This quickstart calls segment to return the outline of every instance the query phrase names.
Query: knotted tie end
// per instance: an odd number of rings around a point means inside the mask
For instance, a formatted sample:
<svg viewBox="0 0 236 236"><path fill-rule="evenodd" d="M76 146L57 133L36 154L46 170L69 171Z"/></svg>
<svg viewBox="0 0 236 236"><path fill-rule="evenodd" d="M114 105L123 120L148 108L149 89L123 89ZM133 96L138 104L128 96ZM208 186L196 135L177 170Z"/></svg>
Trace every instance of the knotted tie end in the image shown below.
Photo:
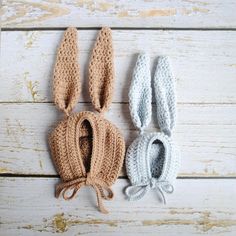
<svg viewBox="0 0 236 236"><path fill-rule="evenodd" d="M93 187L96 192L97 200L99 209L102 213L107 214L108 212L105 208L103 204L102 199L108 200L112 200L114 195L114 194L111 188L102 180L91 177L90 172L89 174L88 172L86 177L81 177L67 182L61 183L56 186L56 191L55 195L57 199L62 193L63 198L66 200L70 200L74 198L82 186L89 186ZM68 190L72 190L71 195L66 195L68 194Z"/></svg>
<svg viewBox="0 0 236 236"><path fill-rule="evenodd" d="M149 183L141 185L128 186L125 190L125 192L128 198L128 200L133 201L138 200L144 197L144 196L147 192L149 189L153 189L158 190L159 193L161 194L164 204L166 204L166 201L165 196L163 192L170 194L173 193L174 189L173 185L171 184L167 181L159 181L153 178L149 181Z"/></svg>

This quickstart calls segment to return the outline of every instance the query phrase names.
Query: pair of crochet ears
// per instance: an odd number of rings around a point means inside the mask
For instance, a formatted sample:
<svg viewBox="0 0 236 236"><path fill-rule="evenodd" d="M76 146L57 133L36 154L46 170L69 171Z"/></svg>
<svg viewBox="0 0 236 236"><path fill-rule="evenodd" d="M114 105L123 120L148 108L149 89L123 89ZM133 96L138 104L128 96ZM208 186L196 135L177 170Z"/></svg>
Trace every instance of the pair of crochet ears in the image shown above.
<svg viewBox="0 0 236 236"><path fill-rule="evenodd" d="M139 54L133 73L129 94L130 113L134 124L141 132L148 126L151 120L152 114L152 93L154 94L156 105L155 110L155 114L160 130L169 136L170 136L175 124L176 108L176 104L174 82L174 78L171 70L170 65L168 58L164 56L158 57L158 61L155 70L154 76L152 81L151 77L150 64L150 57L146 54Z"/></svg>
<svg viewBox="0 0 236 236"><path fill-rule="evenodd" d="M80 68L78 62L78 60L77 29L70 27L65 31L64 36L59 47L54 70L53 81L53 89L54 101L58 108L68 115L70 114L77 103L79 99L81 89L80 74ZM100 30L91 55L89 66L89 92L93 106L99 112L103 112L107 110L111 102L113 89L114 75L114 70L113 51L111 31L110 28L105 27Z"/></svg>

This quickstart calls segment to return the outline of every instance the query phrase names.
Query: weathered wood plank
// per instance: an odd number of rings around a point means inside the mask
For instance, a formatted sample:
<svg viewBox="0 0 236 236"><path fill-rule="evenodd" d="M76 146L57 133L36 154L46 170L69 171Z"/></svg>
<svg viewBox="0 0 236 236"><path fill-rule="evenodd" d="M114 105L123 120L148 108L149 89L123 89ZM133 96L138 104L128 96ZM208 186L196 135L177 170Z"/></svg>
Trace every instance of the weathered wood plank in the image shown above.
<svg viewBox="0 0 236 236"><path fill-rule="evenodd" d="M69 25L80 27L95 27L103 25L109 25L113 27L156 27L195 28L214 28L225 27L230 28L236 26L236 18L235 14L236 4L234 0L224 0L226 1L214 0L201 1L195 0L176 0L166 1L144 0L138 0L134 3L129 1L123 0L118 1L114 0L104 0L100 1L84 0L67 1L47 0L36 0L32 1L26 0L19 1L11 0L3 0L3 10L2 25L4 28L31 27L66 27Z"/></svg>
<svg viewBox="0 0 236 236"><path fill-rule="evenodd" d="M135 63L138 52L145 50L151 55L152 59L159 55L167 55L171 58L173 69L177 79L178 102L185 103L236 103L236 85L235 81L236 67L236 46L235 48L236 35L236 31L144 31L140 30L134 31L118 30L114 30L113 33L115 53L116 71L116 80L114 97L113 102L127 102L128 89L133 67ZM31 31L29 32L2 32L1 71L2 80L1 85L0 101L4 102L11 101L24 102L33 101L42 102L51 101L51 83L52 71L57 47L63 33L62 31ZM82 72L84 82L86 76L89 53L96 37L97 31L91 30L81 30L79 33L80 61ZM80 101L89 101L87 87L87 83L83 83L83 95Z"/></svg>
<svg viewBox="0 0 236 236"><path fill-rule="evenodd" d="M182 104L178 106L178 121L177 128L175 132L175 139L180 146L182 153L182 164L179 176L201 176L218 177L223 176L228 177L236 176L236 105L232 104L216 105L200 105ZM54 105L45 103L37 104L7 104L0 104L0 121L1 125L0 130L0 173L27 174L48 174L52 175L56 174L51 162L48 150L47 137L49 131L61 117L61 113L57 111ZM128 108L128 104L113 104L106 117L118 126L122 131L125 136L127 145L136 137L137 133L134 128L131 121ZM78 104L77 111L86 110L93 110L89 104ZM150 130L155 130L155 126L153 122L150 126Z"/></svg>
<svg viewBox="0 0 236 236"><path fill-rule="evenodd" d="M82 188L79 193L77 198L71 201L59 200L54 197L54 188L59 179L35 178L0 178L0 187L1 199L0 204L1 234L9 236L14 235L54 235L60 234L72 236L73 235L102 235L124 235L158 235L171 235L175 236L179 234L186 236L195 235L218 235L227 236L235 234L236 226L236 207L235 203L236 193L236 188L231 187L236 185L236 180L231 179L225 180L196 180L192 179L186 180L177 180L175 192L171 195L167 195L167 205L163 205L159 202L157 194L152 191L147 194L144 199L137 202L130 202L125 200L123 190L129 183L125 180L118 180L113 187L115 194L115 199L110 202L106 201L104 203L111 213L108 216L97 212L95 194L91 188Z"/></svg>

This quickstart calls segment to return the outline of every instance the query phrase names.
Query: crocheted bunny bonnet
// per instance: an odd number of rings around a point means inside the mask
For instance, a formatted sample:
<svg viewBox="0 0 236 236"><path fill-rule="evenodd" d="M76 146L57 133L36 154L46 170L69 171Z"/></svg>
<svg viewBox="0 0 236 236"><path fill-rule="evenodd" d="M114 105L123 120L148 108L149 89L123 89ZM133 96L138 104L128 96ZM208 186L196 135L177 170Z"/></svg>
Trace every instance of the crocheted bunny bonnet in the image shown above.
<svg viewBox="0 0 236 236"><path fill-rule="evenodd" d="M126 156L126 168L128 177L131 183L131 186L127 187L125 192L129 200L137 200L143 197L149 189L156 189L161 195L165 204L166 202L164 192L171 193L174 191L173 183L176 178L179 167L179 155L172 140L171 136L175 121L176 108L175 103L174 80L167 57L159 57L154 76L153 84L151 83L150 62L150 58L145 54L139 54L136 65L134 69L129 94L129 100L131 117L135 126L140 130L140 136L138 136L128 148ZM156 104L155 111L156 118L161 132L144 133L144 129L150 124L152 113L152 87L154 88L154 92Z"/></svg>
<svg viewBox="0 0 236 236"><path fill-rule="evenodd" d="M113 199L113 193L110 187L117 179L122 166L125 153L125 145L124 138L116 127L103 117L103 113L107 110L111 102L114 78L114 71L113 52L111 32L110 28L102 28L99 33L90 59L89 70L89 93L94 107L98 114L88 111L83 111L79 113L73 113L72 110L78 101L80 93L80 72L78 63L77 28L68 28L65 33L58 51L54 70L53 83L53 88L54 100L57 107L66 114L66 117L58 124L49 137L49 142L53 161L58 172L61 178L61 182L56 187L56 197L58 198L61 192L65 200L72 199L83 185L92 186L96 192L99 210L104 213L108 213L102 204L102 199L109 200Z"/></svg>

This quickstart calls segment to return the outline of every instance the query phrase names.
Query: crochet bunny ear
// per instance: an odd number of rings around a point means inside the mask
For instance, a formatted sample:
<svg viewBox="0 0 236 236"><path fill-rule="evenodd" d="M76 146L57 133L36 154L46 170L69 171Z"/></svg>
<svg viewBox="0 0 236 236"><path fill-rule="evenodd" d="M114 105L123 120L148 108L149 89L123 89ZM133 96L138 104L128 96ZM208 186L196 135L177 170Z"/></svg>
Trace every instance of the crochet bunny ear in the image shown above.
<svg viewBox="0 0 236 236"><path fill-rule="evenodd" d="M131 84L129 92L129 104L131 116L133 121L134 125L142 131L143 129L149 125L151 118L151 103L152 97L151 84L150 61L150 59L148 55L144 54L140 54L138 57L133 73Z"/></svg>
<svg viewBox="0 0 236 236"><path fill-rule="evenodd" d="M66 113L68 116L76 104L78 100L80 92L80 73L79 66L77 62L78 58L77 33L76 28L68 28L65 33L60 46L58 52L55 65L53 79L53 88L54 100L59 109Z"/></svg>
<svg viewBox="0 0 236 236"><path fill-rule="evenodd" d="M174 78L172 74L168 58L163 56L158 58L158 61L154 77L154 90L156 102L157 116L158 123L161 130L162 131L169 136L170 136L173 128L175 124L176 106L175 92L174 83Z"/></svg>
<svg viewBox="0 0 236 236"><path fill-rule="evenodd" d="M106 27L101 29L97 38L91 57L89 67L89 90L92 103L94 107L98 112L102 112L106 110L109 106L111 102L113 89L114 75L113 49L112 42L111 28Z"/></svg>

